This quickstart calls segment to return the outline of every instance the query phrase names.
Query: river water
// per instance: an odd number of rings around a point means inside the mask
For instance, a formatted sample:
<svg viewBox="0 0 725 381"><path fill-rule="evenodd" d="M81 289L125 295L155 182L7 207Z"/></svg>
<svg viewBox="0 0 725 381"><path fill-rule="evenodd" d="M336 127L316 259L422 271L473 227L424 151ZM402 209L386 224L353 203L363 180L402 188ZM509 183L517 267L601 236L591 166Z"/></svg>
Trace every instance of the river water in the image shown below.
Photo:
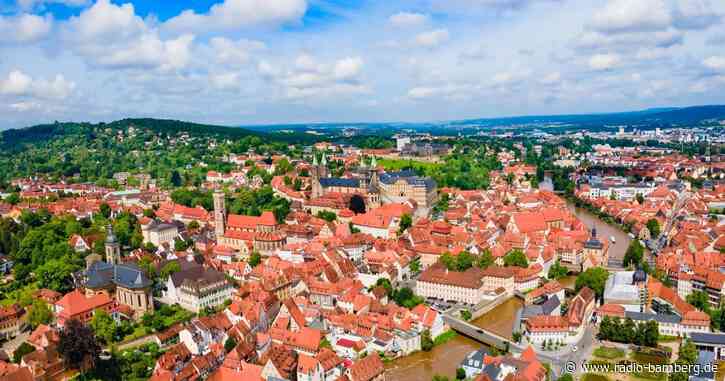
<svg viewBox="0 0 725 381"><path fill-rule="evenodd" d="M458 335L447 343L437 346L431 352L418 352L385 365L387 370L386 376L388 380L399 381L429 381L436 374L445 375L452 379L455 377L455 370L469 353L482 347L483 345L471 339ZM631 239L627 235L614 226L606 224L589 212L580 208L576 208L573 203L567 202L569 209L590 228L595 227L601 241L607 240L610 244L610 258L622 259ZM513 327L515 323L517 311L522 307L523 303L519 298L512 298L485 315L473 321L474 325L485 328L505 337L511 337ZM575 276L570 276L559 281L566 287L573 287ZM615 237L616 242L612 243L610 239L611 235Z"/></svg>
<svg viewBox="0 0 725 381"><path fill-rule="evenodd" d="M625 253L632 239L624 232L615 226L606 223L598 219L595 215L584 209L578 208L572 202L567 201L568 208L573 212L575 216L591 229L596 228L598 238L603 241L606 240L610 243L609 254L610 258L619 260L623 259ZM612 235L615 239L615 243L610 242Z"/></svg>

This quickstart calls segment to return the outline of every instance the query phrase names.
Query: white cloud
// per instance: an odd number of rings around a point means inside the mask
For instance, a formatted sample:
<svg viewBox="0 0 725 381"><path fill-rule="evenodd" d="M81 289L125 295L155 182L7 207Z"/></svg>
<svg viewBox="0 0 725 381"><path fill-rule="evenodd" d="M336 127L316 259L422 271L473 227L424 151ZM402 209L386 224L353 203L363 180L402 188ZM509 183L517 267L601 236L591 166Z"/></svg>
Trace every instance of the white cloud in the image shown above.
<svg viewBox="0 0 725 381"><path fill-rule="evenodd" d="M174 39L162 40L157 30L147 25L145 21L135 14L134 6L129 3L118 6L107 0L100 0L91 7L85 10L78 16L71 18L63 30L62 39L78 54L86 58L94 65L112 68L157 68L161 70L174 70L184 68L189 62L191 55L190 49L195 36L186 33Z"/></svg>
<svg viewBox="0 0 725 381"><path fill-rule="evenodd" d="M240 85L240 78L239 73L235 72L225 72L227 73L214 74L210 75L210 80L212 84L216 89L223 90L229 90L238 89Z"/></svg>
<svg viewBox="0 0 725 381"><path fill-rule="evenodd" d="M0 80L0 94L18 95L22 95L28 92L31 86L32 82L32 78L22 72L18 70L14 70L8 74L8 76L6 79Z"/></svg>
<svg viewBox="0 0 725 381"><path fill-rule="evenodd" d="M38 79L33 82L33 95L40 98L49 99L64 99L71 95L76 87L75 83L66 80L63 75L57 74L53 80Z"/></svg>
<svg viewBox="0 0 725 381"><path fill-rule="evenodd" d="M396 27L409 27L420 26L428 22L428 16L424 14L418 13L404 12L400 12L389 17L390 24Z"/></svg>
<svg viewBox="0 0 725 381"><path fill-rule="evenodd" d="M215 37L210 40L210 44L214 51L216 56L217 62L227 64L243 64L248 62L253 51L263 50L266 47L264 43L257 41L242 39L236 41L223 37Z"/></svg>
<svg viewBox="0 0 725 381"><path fill-rule="evenodd" d="M439 45L445 42L449 39L449 32L445 29L437 29L434 30L418 34L415 41L417 45L425 47L434 47Z"/></svg>
<svg viewBox="0 0 725 381"><path fill-rule="evenodd" d="M576 41L576 47L586 49L594 49L610 47L614 47L622 49L627 49L632 48L637 49L646 46L652 46L664 48L682 44L684 37L682 32L673 28L670 28L666 30L653 32L633 32L610 34L602 33L594 31L590 31L579 35Z"/></svg>
<svg viewBox="0 0 725 381"><path fill-rule="evenodd" d="M303 16L307 9L307 0L225 0L224 2L213 5L207 14L199 14L192 10L187 10L165 22L163 27L171 31L193 31L204 32L213 31L236 30L246 27L262 24L279 24L288 22L297 21Z"/></svg>
<svg viewBox="0 0 725 381"><path fill-rule="evenodd" d="M0 94L14 96L29 96L44 99L63 99L71 95L77 85L73 82L67 81L64 76L59 74L52 80L48 80L41 78L35 79L19 70L12 70L5 79L0 79Z"/></svg>
<svg viewBox="0 0 725 381"><path fill-rule="evenodd" d="M334 67L333 72L335 79L340 80L354 79L359 75L363 66L363 60L359 57L347 57L336 62Z"/></svg>
<svg viewBox="0 0 725 381"><path fill-rule="evenodd" d="M274 66L266 61L261 61L258 65L258 72L282 88L283 95L287 98L295 99L313 96L327 96L356 94L370 92L369 87L361 82L361 76L364 63L361 57L345 57L330 63L321 62L315 57L309 54L302 54L295 59L292 67L285 70Z"/></svg>
<svg viewBox="0 0 725 381"><path fill-rule="evenodd" d="M658 30L667 28L672 21L671 15L665 0L610 0L603 9L595 13L593 25L597 30L608 32L620 32L650 30Z"/></svg>
<svg viewBox="0 0 725 381"><path fill-rule="evenodd" d="M711 56L703 61L703 65L709 69L718 71L721 70L725 70L725 57L721 56Z"/></svg>
<svg viewBox="0 0 725 381"><path fill-rule="evenodd" d="M414 99L422 99L430 97L439 93L438 89L431 87L414 87L408 91L408 97Z"/></svg>
<svg viewBox="0 0 725 381"><path fill-rule="evenodd" d="M561 76L560 72L553 72L543 77L540 82L543 84L548 85L555 84L561 81Z"/></svg>
<svg viewBox="0 0 725 381"><path fill-rule="evenodd" d="M589 67L595 70L606 70L611 69L618 65L621 61L620 57L616 54L599 54L592 56L589 60Z"/></svg>
<svg viewBox="0 0 725 381"><path fill-rule="evenodd" d="M675 2L673 11L674 25L679 28L684 29L705 29L721 21L722 15L714 10L710 0L680 0Z"/></svg>
<svg viewBox="0 0 725 381"><path fill-rule="evenodd" d="M27 43L37 41L46 37L50 33L53 24L53 20L51 16L47 15L43 17L36 15L23 13L15 16L4 17L0 14L0 43Z"/></svg>

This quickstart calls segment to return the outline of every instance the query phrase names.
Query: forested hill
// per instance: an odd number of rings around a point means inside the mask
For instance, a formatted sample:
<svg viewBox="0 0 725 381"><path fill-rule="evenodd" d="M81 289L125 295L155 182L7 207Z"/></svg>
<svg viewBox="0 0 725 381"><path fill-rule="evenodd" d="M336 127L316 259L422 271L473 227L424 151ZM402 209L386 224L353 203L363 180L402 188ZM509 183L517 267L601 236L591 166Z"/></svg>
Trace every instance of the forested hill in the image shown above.
<svg viewBox="0 0 725 381"><path fill-rule="evenodd" d="M84 139L93 139L99 131L124 131L131 127L141 130L147 130L157 134L162 134L172 136L185 132L197 136L213 136L221 138L237 139L249 136L265 136L260 132L256 132L240 128L226 127L193 123L174 120L143 118L145 119L125 119L108 123L80 123L68 122L38 125L26 128L5 130L0 133L0 148L14 150L21 148L26 144L31 144L47 142L54 139L69 137L75 137Z"/></svg>
<svg viewBox="0 0 725 381"><path fill-rule="evenodd" d="M55 179L72 177L76 181L104 181L111 178L115 172L149 173L156 178L165 179L175 172L184 173L197 182L208 169L228 170L229 164L222 160L228 153L246 153L251 147L260 153L279 152L288 149L288 142L297 139L295 135L255 132L240 128L215 126L170 120L148 119L126 119L108 123L54 123L0 132L0 190L11 178L44 175Z"/></svg>

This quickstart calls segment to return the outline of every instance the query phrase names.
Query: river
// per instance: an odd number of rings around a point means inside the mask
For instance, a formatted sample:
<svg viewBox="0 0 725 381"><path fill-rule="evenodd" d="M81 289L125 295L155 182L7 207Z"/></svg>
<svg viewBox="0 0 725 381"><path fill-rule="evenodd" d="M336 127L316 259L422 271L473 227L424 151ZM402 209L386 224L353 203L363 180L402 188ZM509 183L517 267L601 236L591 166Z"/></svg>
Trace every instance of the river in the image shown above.
<svg viewBox="0 0 725 381"><path fill-rule="evenodd" d="M625 253L632 239L624 232L615 226L606 223L600 220L593 214L585 209L576 207L573 202L567 201L567 205L577 218L590 228L596 228L598 238L603 241L606 240L610 243L609 254L609 258L619 260L623 259ZM612 245L610 238L615 237L616 242Z"/></svg>
<svg viewBox="0 0 725 381"><path fill-rule="evenodd" d="M434 374L446 375L450 378L455 376L455 372L464 358L471 352L480 348L485 345L458 334L454 339L444 344L437 346L430 352L417 352L410 356L395 360L385 366L387 370L386 376L388 380L403 381L429 381ZM523 303L520 299L513 297L486 314L472 322L474 325L485 328L502 336L510 338L517 311L522 307Z"/></svg>
<svg viewBox="0 0 725 381"><path fill-rule="evenodd" d="M393 362L386 364L386 379L393 381L429 381L436 374L444 375L450 378L455 377L455 373L461 362L469 353L482 347L482 344L461 335L457 335L456 337L441 345L436 346L429 352L420 351L408 356L393 361Z"/></svg>
<svg viewBox="0 0 725 381"><path fill-rule="evenodd" d="M455 378L455 370L469 353L482 347L484 345L463 336L459 335L446 343L435 347L429 352L418 352L406 357L394 360L386 365L386 376L388 380L401 381L429 381L436 374L445 375L451 379ZM611 245L609 251L611 258L622 259L631 239L623 232L616 227L605 223L587 210L575 207L573 203L567 201L568 208L590 228L596 227L598 236L602 241L607 240ZM490 312L475 320L472 324L485 328L505 337L511 337L513 327L515 323L517 311L522 307L523 303L519 298L512 298ZM573 287L575 276L569 276L560 281L566 287ZM615 237L616 242L612 244L610 239L611 235Z"/></svg>

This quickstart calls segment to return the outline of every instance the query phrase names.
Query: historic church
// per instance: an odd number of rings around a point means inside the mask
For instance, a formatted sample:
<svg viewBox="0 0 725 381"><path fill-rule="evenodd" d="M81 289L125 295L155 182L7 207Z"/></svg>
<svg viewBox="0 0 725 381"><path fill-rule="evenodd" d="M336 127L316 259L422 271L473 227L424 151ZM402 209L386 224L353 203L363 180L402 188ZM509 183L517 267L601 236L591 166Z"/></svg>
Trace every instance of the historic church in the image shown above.
<svg viewBox="0 0 725 381"><path fill-rule="evenodd" d="M369 167L362 162L358 169L353 172L351 178L331 177L327 168L327 160L324 153L319 163L315 155L310 171L311 183L311 198L316 199L330 193L351 194L359 195L364 198L367 209L372 209L386 203L399 203L414 200L420 208L431 208L437 199L437 186L435 181L429 178L418 176L412 171L385 172L379 175L377 167L377 161L374 156Z"/></svg>
<svg viewBox="0 0 725 381"><path fill-rule="evenodd" d="M121 313L133 319L139 319L146 313L154 311L152 288L152 282L140 268L132 263L121 263L121 256L120 245L110 224L107 229L107 235L105 243L105 262L97 253L86 256L86 269L80 273L80 285L84 288L86 296L90 297L96 294L105 293L114 299L119 306L127 306L115 309L117 313Z"/></svg>

